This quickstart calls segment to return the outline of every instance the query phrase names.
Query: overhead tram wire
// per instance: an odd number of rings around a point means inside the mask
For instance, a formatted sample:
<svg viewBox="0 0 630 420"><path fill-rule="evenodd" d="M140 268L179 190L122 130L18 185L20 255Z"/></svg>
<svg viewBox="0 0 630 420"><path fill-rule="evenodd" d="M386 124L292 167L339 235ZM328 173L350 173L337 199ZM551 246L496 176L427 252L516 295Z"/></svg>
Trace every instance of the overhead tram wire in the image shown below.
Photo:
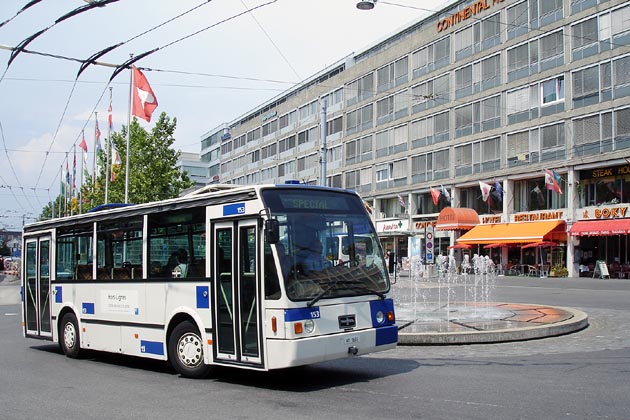
<svg viewBox="0 0 630 420"><path fill-rule="evenodd" d="M138 55L128 60L117 67L109 79L110 82L123 70L130 67L132 64L145 57L156 52L167 48L182 41L190 38L224 23L239 17L254 10L258 9L277 2L279 0L272 0L256 6L252 8L219 21L215 23L164 45Z"/></svg>
<svg viewBox="0 0 630 420"><path fill-rule="evenodd" d="M297 78L299 83L302 78L293 66L274 41L265 29L258 20L253 13L249 12L252 18L268 39L282 58L292 71ZM241 2L246 9L248 7L244 1L245 0L241 0Z"/></svg>
<svg viewBox="0 0 630 420"><path fill-rule="evenodd" d="M94 113L113 78L123 70L139 59L147 56L159 50L166 48L200 33L247 13L251 10L255 10L262 7L272 4L279 0L273 0L257 6L253 8L222 20L207 27L192 33L167 44L144 53L129 60L122 64L117 66L115 70L100 96L90 115ZM45 164L44 161L35 187L38 187ZM46 160L56 138L57 130L45 158ZM87 120L82 129L83 131L88 124ZM73 91L76 84L76 80L73 86ZM74 143L78 142L78 136ZM112 66L110 63L106 66ZM67 108L69 100L65 107ZM98 63L104 65L106 64ZM151 70L150 68L146 70Z"/></svg>
<svg viewBox="0 0 630 420"><path fill-rule="evenodd" d="M35 211L35 208L30 201L24 192L24 188L21 184L20 180L15 170L10 157L7 150L6 145L3 128L1 121L0 122L0 136L5 153L11 170L18 184L19 188L22 192L26 201L31 208Z"/></svg>
<svg viewBox="0 0 630 420"><path fill-rule="evenodd" d="M175 16L172 18L165 21L160 24L149 29L143 32L117 44L110 46L94 54L86 60L82 64L77 74L77 78L89 65L95 64L97 59L117 48L151 32L173 21L182 17L207 4L213 0L207 0L203 2L180 14Z"/></svg>
<svg viewBox="0 0 630 420"><path fill-rule="evenodd" d="M68 98L58 125L43 162L35 187L38 186L51 149L55 142L74 92L78 78L83 71L91 64L96 64L96 60L108 52L137 38L155 30L160 27L181 17L212 1L208 0L160 24L133 37L128 40L109 47L95 54L86 60L82 60L72 59L72 61L77 61L81 62L81 66L76 77L71 91ZM98 6L102 7L106 4L119 0L101 0L74 10L73 14L81 13L89 8ZM68 13L55 21L57 23L70 17ZM102 98L104 93L102 93L99 99L99 103ZM75 11L80 9L84 9L79 12ZM108 84L103 92L106 91ZM83 128L87 125L87 121ZM103 63L98 64L103 65Z"/></svg>
<svg viewBox="0 0 630 420"><path fill-rule="evenodd" d="M108 4L116 2L121 0L94 0L87 4L79 7L67 13L55 20L53 24L29 36L19 43L12 51L5 70L0 78L0 83L2 82L12 63L19 54L24 51L27 45L47 31L58 24L72 17L98 7L101 8Z"/></svg>
<svg viewBox="0 0 630 420"><path fill-rule="evenodd" d="M31 7L38 3L42 1L43 0L32 0L20 9L15 15L8 19L0 23L0 28L10 22L14 19L19 15Z"/></svg>

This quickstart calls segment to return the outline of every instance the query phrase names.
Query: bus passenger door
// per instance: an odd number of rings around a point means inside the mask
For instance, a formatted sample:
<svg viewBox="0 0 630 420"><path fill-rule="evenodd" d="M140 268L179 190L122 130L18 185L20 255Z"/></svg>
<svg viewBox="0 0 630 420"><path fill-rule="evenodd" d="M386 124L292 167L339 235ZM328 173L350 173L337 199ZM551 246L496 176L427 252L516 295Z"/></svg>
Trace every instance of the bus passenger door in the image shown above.
<svg viewBox="0 0 630 420"><path fill-rule="evenodd" d="M214 288L213 292L215 313L214 336L216 359L251 364L261 364L259 290L258 231L256 221L238 221L240 222L218 223L213 225Z"/></svg>
<svg viewBox="0 0 630 420"><path fill-rule="evenodd" d="M32 336L51 337L50 279L51 240L50 236L46 236L26 241L26 255L24 290L24 302L26 334Z"/></svg>

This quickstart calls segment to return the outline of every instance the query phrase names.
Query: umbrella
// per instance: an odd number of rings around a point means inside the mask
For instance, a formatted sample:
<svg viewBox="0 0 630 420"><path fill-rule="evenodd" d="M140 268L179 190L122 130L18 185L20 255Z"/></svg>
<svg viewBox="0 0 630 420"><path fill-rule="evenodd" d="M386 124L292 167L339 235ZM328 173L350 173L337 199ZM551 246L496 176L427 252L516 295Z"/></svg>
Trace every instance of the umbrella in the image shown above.
<svg viewBox="0 0 630 420"><path fill-rule="evenodd" d="M521 249L535 248L539 248L550 247L559 246L559 244L555 242L549 241L541 241L543 242L532 243L522 246ZM542 252L539 252L541 261L540 267L542 271L543 264L544 266Z"/></svg>
<svg viewBox="0 0 630 420"><path fill-rule="evenodd" d="M449 249L471 249L472 247L472 245L466 244L458 244L450 246L446 247Z"/></svg>
<svg viewBox="0 0 630 420"><path fill-rule="evenodd" d="M521 249L525 249L539 247L550 247L559 246L559 244L555 242L548 241L544 241L542 242L532 243L525 245L522 246Z"/></svg>
<svg viewBox="0 0 630 420"><path fill-rule="evenodd" d="M488 244L483 247L485 249L501 248L504 247L509 246L508 244L504 243L490 243L492 244Z"/></svg>

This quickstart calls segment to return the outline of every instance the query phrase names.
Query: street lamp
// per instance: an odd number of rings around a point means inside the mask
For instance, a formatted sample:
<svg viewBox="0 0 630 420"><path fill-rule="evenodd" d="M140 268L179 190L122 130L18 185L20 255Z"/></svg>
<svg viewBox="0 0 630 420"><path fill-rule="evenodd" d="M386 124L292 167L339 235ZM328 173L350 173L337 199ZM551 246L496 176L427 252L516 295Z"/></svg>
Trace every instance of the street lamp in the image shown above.
<svg viewBox="0 0 630 420"><path fill-rule="evenodd" d="M361 10L370 10L374 8L377 0L363 0L357 2L356 7Z"/></svg>

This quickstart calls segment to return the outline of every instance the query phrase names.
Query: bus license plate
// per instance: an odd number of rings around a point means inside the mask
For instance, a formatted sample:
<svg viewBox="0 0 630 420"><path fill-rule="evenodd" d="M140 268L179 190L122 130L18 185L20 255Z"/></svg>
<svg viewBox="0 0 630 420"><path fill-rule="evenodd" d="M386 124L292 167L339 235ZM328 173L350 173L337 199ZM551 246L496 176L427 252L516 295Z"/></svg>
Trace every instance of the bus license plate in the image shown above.
<svg viewBox="0 0 630 420"><path fill-rule="evenodd" d="M344 344L352 344L359 343L360 341L360 337L358 336L353 336L351 337L345 337L344 340Z"/></svg>

